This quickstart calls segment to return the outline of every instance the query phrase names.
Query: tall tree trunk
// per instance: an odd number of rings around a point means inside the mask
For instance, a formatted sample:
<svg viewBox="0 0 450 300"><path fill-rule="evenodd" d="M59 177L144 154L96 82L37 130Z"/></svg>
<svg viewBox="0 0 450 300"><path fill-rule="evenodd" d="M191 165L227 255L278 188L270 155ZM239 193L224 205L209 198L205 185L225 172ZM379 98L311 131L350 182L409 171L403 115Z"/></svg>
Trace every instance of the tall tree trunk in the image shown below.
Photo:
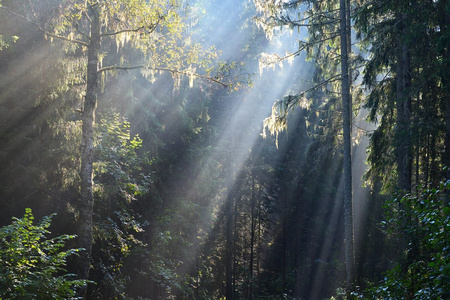
<svg viewBox="0 0 450 300"><path fill-rule="evenodd" d="M234 192L230 191L227 196L226 211L225 232L226 230L226 255L225 260L226 258L225 266L226 272L225 285L226 283L225 298L228 300L232 300L233 298L233 247L233 193Z"/></svg>
<svg viewBox="0 0 450 300"><path fill-rule="evenodd" d="M251 206L251 225L250 240L251 238L250 245L250 256L248 280L248 295L247 299L252 300L253 298L253 280L254 258L254 248L255 242L256 218L255 214L256 202L256 185L254 177L254 174L252 174L252 183Z"/></svg>
<svg viewBox="0 0 450 300"><path fill-rule="evenodd" d="M81 260L79 274L82 279L88 279L91 260L92 242L93 206L93 194L92 190L93 184L93 158L94 154L93 143L94 136L93 129L95 121L95 111L97 103L98 79L98 69L100 45L100 24L98 11L95 6L91 6L90 16L91 20L90 37L90 41L88 49L87 84L82 119L81 161L81 200L79 208L80 212L78 231L79 247L86 249L81 252L80 258ZM85 299L87 290L85 287L80 293Z"/></svg>
<svg viewBox="0 0 450 300"><path fill-rule="evenodd" d="M342 84L343 119L344 158L344 207L345 245L346 282L347 293L351 292L355 278L355 264L354 243L352 193L351 148L351 113L350 86L348 60L348 43L347 39L348 35L347 22L346 0L340 0L340 35Z"/></svg>
<svg viewBox="0 0 450 300"><path fill-rule="evenodd" d="M286 281L287 253L287 197L283 192L282 197L283 208L282 217L282 253L281 262L282 282L282 286L281 293L284 294L286 293L286 288L287 286Z"/></svg>
<svg viewBox="0 0 450 300"><path fill-rule="evenodd" d="M352 103L352 95L351 90L353 82L352 74L351 70L350 61L351 61L350 54L352 53L351 42L352 44L351 27L351 0L346 0L346 23L347 45L347 60L349 79L348 77L349 83L349 99L351 105ZM352 120L352 111L350 110L350 115L351 119L349 120ZM352 130L352 121L350 124ZM349 108L352 109L352 106Z"/></svg>
<svg viewBox="0 0 450 300"><path fill-rule="evenodd" d="M398 177L398 188L406 192L411 192L411 171L412 165L410 149L411 148L410 125L411 98L408 95L408 89L410 85L410 56L408 47L400 40L405 32L404 25L406 21L404 16L400 16L399 28L398 32L399 36L398 55L396 70L397 74L396 82L397 112L396 148L397 169Z"/></svg>
<svg viewBox="0 0 450 300"><path fill-rule="evenodd" d="M350 117L350 136L352 133L352 120L353 116L352 111L352 92L351 92L353 81L350 63L351 60L350 55L352 53L351 42L352 44L351 33L351 0L346 0L346 23L347 45L347 56L348 76L349 94L350 112L349 111Z"/></svg>
<svg viewBox="0 0 450 300"><path fill-rule="evenodd" d="M439 174L439 170L436 159L437 154L436 151L436 136L432 135L431 139L430 160L430 183L434 186L439 183L439 179L438 174Z"/></svg>
<svg viewBox="0 0 450 300"><path fill-rule="evenodd" d="M261 284L260 285L261 279L260 273L261 267L260 269L261 253L261 249L260 244L261 246L262 226L262 213L261 209L262 205L262 190L261 185L258 190L258 194L257 217L256 246L256 272L255 277L256 277L258 281L255 286L256 286L256 291L252 291L254 292L254 294L258 295L260 290L259 288Z"/></svg>
<svg viewBox="0 0 450 300"><path fill-rule="evenodd" d="M444 23L442 35L447 36L445 45L444 54L444 71L443 81L445 97L445 122L446 126L445 139L445 151L443 161L444 165L447 167L446 174L446 180L450 179L450 38L448 37L448 33L450 29L450 5L447 1L443 1L444 5ZM448 198L448 204L450 201L450 197L446 197Z"/></svg>
<svg viewBox="0 0 450 300"><path fill-rule="evenodd" d="M242 197L239 191L236 191L236 197L234 201L233 223L233 227L232 250L232 260L233 264L232 271L232 297L234 300L234 294L237 287L238 287L237 282L239 280L238 276L240 276L238 257L237 249L238 237L238 218L239 206L241 203Z"/></svg>

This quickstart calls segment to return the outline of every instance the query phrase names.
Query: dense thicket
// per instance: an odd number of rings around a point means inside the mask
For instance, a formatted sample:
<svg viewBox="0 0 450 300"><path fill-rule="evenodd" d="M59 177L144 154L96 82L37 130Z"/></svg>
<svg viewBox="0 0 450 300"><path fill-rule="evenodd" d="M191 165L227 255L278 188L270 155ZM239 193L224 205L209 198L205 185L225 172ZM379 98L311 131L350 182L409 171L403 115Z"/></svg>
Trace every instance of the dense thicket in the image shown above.
<svg viewBox="0 0 450 300"><path fill-rule="evenodd" d="M81 281L63 274L76 274L92 282L79 294L87 299L319 299L333 297L351 297L407 299L444 299L448 297L449 187L446 177L450 160L449 1L256 1L102 1L4 0L0 2L0 212L2 267L0 277L0 295L42 295L39 282L59 283L58 296L70 298ZM352 195L355 271L349 276L344 217L345 185L343 169L350 142L353 167ZM86 185L92 188L91 232L83 237L89 244L71 236L85 232ZM346 45L351 100L342 101L342 48ZM92 161L82 163L86 140L86 123L92 124ZM349 139L344 147L343 117L353 120ZM88 73L89 53L100 59L92 78ZM22 275L12 260L20 256L28 267ZM375 131L361 120L360 107L364 106ZM53 215L34 228L30 207L37 218ZM35 234L47 239L33 246L26 240ZM353 113L343 116L344 104L353 100ZM93 105L88 117L85 105L90 96ZM82 167L91 164L93 174L83 173ZM367 143L369 169L363 167ZM264 128L276 134L275 138L261 134ZM92 247L91 255L84 251L67 250ZM156 6L146 12L139 9L151 4ZM60 241L53 248L45 241ZM368 186L362 189L363 172ZM90 175L93 182L81 184ZM36 279L32 273L46 275ZM33 266L35 261L49 263ZM20 284L10 283L20 277ZM87 88L90 79L94 90ZM340 22L345 11L346 22Z"/></svg>

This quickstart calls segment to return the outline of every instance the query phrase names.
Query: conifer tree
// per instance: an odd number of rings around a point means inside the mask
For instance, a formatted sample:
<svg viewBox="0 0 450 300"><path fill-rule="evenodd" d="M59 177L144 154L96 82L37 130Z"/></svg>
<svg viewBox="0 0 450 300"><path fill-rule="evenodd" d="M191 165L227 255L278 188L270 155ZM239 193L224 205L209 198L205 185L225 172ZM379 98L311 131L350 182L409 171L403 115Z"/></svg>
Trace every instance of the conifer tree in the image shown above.
<svg viewBox="0 0 450 300"><path fill-rule="evenodd" d="M308 40L299 40L299 49L293 53L288 53L284 56L265 54L261 62L263 67L273 67L297 56L303 51L307 52L309 58L314 59L317 66L314 85L300 94L290 95L275 103L272 109L272 115L266 119L264 125L271 133L276 135L287 127L287 115L297 105L308 108L308 102L315 101L307 95L317 89L329 89L335 93L339 93L341 97L343 140L344 172L344 186L345 251L347 279L347 292L350 292L355 283L355 261L354 244L352 184L351 165L351 134L353 113L350 89L352 64L350 59L351 47L350 37L351 33L350 20L351 2L346 0L336 1L319 1L315 2L303 1L262 1L254 0L255 3L261 14L256 20L270 38L279 27L302 30L305 26L308 30ZM335 45L340 41L340 46Z"/></svg>
<svg viewBox="0 0 450 300"><path fill-rule="evenodd" d="M347 40L350 28L347 27L347 11L346 6L350 4L345 0L340 0L339 6L340 16L340 41L341 45L340 49L341 55L341 83L343 115L343 137L344 151L343 155L344 173L344 197L345 241L345 261L347 278L346 283L347 295L349 296L355 282L355 260L354 245L353 212L352 186L351 137L352 107L350 93L349 64L349 49Z"/></svg>
<svg viewBox="0 0 450 300"><path fill-rule="evenodd" d="M356 27L366 45L370 45L367 60L364 66L364 83L369 92L365 104L371 111L369 118L380 125L372 135L369 156L370 169L367 177L373 179L378 176L386 183L395 178L396 188L408 192L414 190L421 185L433 185L438 184L447 159L446 141L448 121L446 117L446 98L447 68L445 56L447 29L444 25L445 21L445 1L428 2L424 1L364 1L356 14ZM392 157L385 154L392 152Z"/></svg>

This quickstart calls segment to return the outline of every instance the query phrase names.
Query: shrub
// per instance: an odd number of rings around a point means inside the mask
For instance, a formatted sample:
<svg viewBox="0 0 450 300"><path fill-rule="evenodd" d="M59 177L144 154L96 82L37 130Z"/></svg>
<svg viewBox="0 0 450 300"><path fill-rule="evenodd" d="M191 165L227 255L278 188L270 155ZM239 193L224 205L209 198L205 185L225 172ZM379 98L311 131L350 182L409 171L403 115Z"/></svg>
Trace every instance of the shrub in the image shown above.
<svg viewBox="0 0 450 300"><path fill-rule="evenodd" d="M388 233L399 240L403 240L407 246L403 254L393 268L388 271L383 282L367 291L367 295L374 299L449 299L450 295L450 208L449 204L450 180L442 183L437 187L423 190L414 195L408 195L401 197L394 197L386 206L387 218L384 224Z"/></svg>
<svg viewBox="0 0 450 300"><path fill-rule="evenodd" d="M0 229L0 299L75 299L76 288L86 284L86 280L76 280L74 274L68 274L66 270L66 259L82 249L64 250L65 244L68 240L73 239L74 235L63 235L53 238L46 238L53 215L45 216L37 225L33 223L34 218L31 209L27 208L23 219L13 218L12 224Z"/></svg>

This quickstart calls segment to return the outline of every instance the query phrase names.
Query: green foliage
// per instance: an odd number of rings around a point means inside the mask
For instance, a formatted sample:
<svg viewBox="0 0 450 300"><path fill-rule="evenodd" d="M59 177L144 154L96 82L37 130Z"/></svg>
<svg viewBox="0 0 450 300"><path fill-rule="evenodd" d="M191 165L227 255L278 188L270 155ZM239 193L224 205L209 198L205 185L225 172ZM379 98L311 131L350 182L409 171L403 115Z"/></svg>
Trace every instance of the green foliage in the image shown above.
<svg viewBox="0 0 450 300"><path fill-rule="evenodd" d="M264 31L269 39L280 37L288 31L295 38L298 45L292 53L288 51L282 55L278 53L262 53L259 63L260 73L267 68L275 69L277 65L283 71L284 60L290 64L303 53L314 68L314 72L305 76L308 72L304 72L301 79L302 83L298 92L291 93L274 103L271 115L264 120L264 129L277 137L282 131L287 130L287 117L297 107L311 111L314 116L308 120L308 130L311 130L311 135L323 135L327 132L337 136L340 127L342 106L340 100L341 90L341 76L339 9L339 1L330 0L318 1L273 1L253 0L258 13L254 18L255 23ZM359 74L355 71L362 62L362 57L351 52L348 60L350 71L350 82L355 81ZM351 90L354 113L359 112L359 105L363 96L361 88L357 85L353 85Z"/></svg>
<svg viewBox="0 0 450 300"><path fill-rule="evenodd" d="M144 167L151 164L151 160L147 159L148 155L138 155L138 151L142 146L142 139L137 135L132 137L130 131L130 123L124 119L120 117L118 113L111 111L104 115L100 122L99 133L97 138L95 172L98 183L103 186L102 193L111 196L116 193L121 193L123 197L128 202L145 193L150 182L150 177L143 172ZM110 187L105 190L105 186Z"/></svg>
<svg viewBox="0 0 450 300"><path fill-rule="evenodd" d="M138 153L143 141L137 136L132 137L130 123L113 110L102 115L98 130L95 149L94 178L95 185L94 248L93 252L94 264L92 276L98 284L93 292L92 296L97 299L117 299L125 296L125 291L129 278L124 267L128 258L145 246L138 236L143 230L144 223L140 221L140 216L133 208L139 198L146 194L151 180L150 172L146 169L151 163L147 153Z"/></svg>
<svg viewBox="0 0 450 300"><path fill-rule="evenodd" d="M0 51L7 47L12 43L16 42L17 41L19 37L15 36L9 37L5 37L5 36L0 34Z"/></svg>
<svg viewBox="0 0 450 300"><path fill-rule="evenodd" d="M385 0L381 1L362 1L355 11L355 27L362 46L367 51L366 60L363 65L363 83L367 88L365 107L370 110L368 119L379 125L371 137L368 160L370 168L366 177L373 182L382 180L385 190L390 181L402 173L392 175L397 166L396 155L401 152L399 148L408 146L407 154L411 156L413 175L412 180L414 185L433 183L438 184L442 174L439 170L445 162L444 146L445 134L445 102L448 97L445 88L447 66L445 62L445 53L440 47L441 42L445 42L448 35L448 27L444 25L446 1L415 1L410 2ZM397 85L402 73L398 68L401 62L400 50L408 52L408 59L403 61L405 67L408 66L408 88L402 91L403 97L400 96ZM402 116L400 104L404 101L398 97L406 99L406 103L410 102L411 107L407 110L409 117L398 124L398 116Z"/></svg>
<svg viewBox="0 0 450 300"><path fill-rule="evenodd" d="M66 259L82 249L75 249L63 250L67 241L76 237L72 235L63 235L53 238L46 238L53 214L45 217L37 224L33 224L34 218L31 209L27 208L24 217L20 219L13 217L13 224L0 228L0 299L74 299L76 288L85 285L87 281L74 279L74 274L66 274Z"/></svg>
<svg viewBox="0 0 450 300"><path fill-rule="evenodd" d="M381 284L366 291L368 296L373 298L396 299L448 299L450 288L450 250L449 246L450 236L450 209L448 200L450 189L450 181L441 182L438 188L425 189L416 195L407 195L403 197L394 197L386 203L387 218L384 224L391 237L397 240L397 245L404 241L407 245L406 249L394 267L387 272L384 280Z"/></svg>

